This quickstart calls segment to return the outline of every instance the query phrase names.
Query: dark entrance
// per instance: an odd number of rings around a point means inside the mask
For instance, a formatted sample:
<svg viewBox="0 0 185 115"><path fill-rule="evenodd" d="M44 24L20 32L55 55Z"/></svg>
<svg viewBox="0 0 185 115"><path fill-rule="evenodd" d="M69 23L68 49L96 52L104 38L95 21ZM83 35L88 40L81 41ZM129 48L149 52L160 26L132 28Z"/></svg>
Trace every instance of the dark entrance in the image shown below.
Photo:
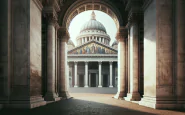
<svg viewBox="0 0 185 115"><path fill-rule="evenodd" d="M84 75L79 75L79 87L84 87Z"/></svg>
<svg viewBox="0 0 185 115"><path fill-rule="evenodd" d="M103 75L103 87L108 87L108 75Z"/></svg>
<svg viewBox="0 0 185 115"><path fill-rule="evenodd" d="M95 73L91 73L91 87L96 87L96 74Z"/></svg>

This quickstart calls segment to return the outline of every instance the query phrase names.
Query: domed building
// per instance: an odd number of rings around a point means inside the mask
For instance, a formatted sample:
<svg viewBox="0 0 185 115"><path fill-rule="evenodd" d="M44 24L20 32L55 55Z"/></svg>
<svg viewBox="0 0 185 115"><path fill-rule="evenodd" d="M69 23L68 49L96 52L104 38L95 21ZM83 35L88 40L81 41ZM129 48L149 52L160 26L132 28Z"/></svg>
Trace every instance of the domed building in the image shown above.
<svg viewBox="0 0 185 115"><path fill-rule="evenodd" d="M111 46L110 44L110 40L111 42L110 36L107 34L106 29L103 24L96 20L96 16L94 12L94 10L91 15L91 19L83 25L81 29L79 34L76 39L77 46L74 46L74 43L70 40L69 39L68 46L68 54L69 76L69 83L70 87L98 87L96 88L105 87L117 87L117 52L118 54L117 48L117 44L116 40Z"/></svg>

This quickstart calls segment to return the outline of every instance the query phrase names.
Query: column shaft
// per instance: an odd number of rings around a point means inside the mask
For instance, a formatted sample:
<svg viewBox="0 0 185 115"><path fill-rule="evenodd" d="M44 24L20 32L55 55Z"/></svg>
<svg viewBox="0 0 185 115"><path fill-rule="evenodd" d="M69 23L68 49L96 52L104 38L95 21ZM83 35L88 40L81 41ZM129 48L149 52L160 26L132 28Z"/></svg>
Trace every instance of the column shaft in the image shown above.
<svg viewBox="0 0 185 115"><path fill-rule="evenodd" d="M127 94L127 98L125 98L126 100L131 101L137 101L141 99L138 89L139 89L139 46L138 29L138 25L137 23L133 23L131 26L130 31L130 39L129 43L130 47L130 94Z"/></svg>
<svg viewBox="0 0 185 115"><path fill-rule="evenodd" d="M102 62L99 62L99 86L97 87L102 87L102 80L101 82L102 79L101 72L102 74L101 69L102 67L101 66Z"/></svg>
<svg viewBox="0 0 185 115"><path fill-rule="evenodd" d="M75 86L73 87L78 87L77 80L78 82L77 77L77 62L74 62L75 74L75 80L74 78L75 82Z"/></svg>
<svg viewBox="0 0 185 115"><path fill-rule="evenodd" d="M88 62L85 62L85 87L88 87Z"/></svg>
<svg viewBox="0 0 185 115"><path fill-rule="evenodd" d="M117 34L117 37L116 37L118 41L118 80L117 78L118 82L118 91L116 95L115 94L114 98L122 98L126 96L126 88L125 84L126 76L125 72L126 70L126 61L125 63L126 59L125 61L126 47L125 40L127 36L128 31L127 30L127 29L123 27L121 28L120 29Z"/></svg>
<svg viewBox="0 0 185 115"><path fill-rule="evenodd" d="M58 96L56 95L55 86L55 31L54 24L51 22L53 21L49 22L48 28L47 31L48 31L47 36L47 92L45 96L45 100L48 101L56 101L56 100Z"/></svg>
<svg viewBox="0 0 185 115"><path fill-rule="evenodd" d="M110 66L110 82L109 87L113 87L112 82L112 62L109 62Z"/></svg>

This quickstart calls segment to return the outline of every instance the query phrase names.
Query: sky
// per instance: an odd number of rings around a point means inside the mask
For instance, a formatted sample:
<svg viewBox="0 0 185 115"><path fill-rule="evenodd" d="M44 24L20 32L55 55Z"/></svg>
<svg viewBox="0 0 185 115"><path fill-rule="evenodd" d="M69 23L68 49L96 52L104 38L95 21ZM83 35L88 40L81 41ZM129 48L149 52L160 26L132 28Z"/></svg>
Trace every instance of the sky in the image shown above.
<svg viewBox="0 0 185 115"><path fill-rule="evenodd" d="M69 32L71 40L73 41L76 46L76 38L80 32L81 27L88 21L90 20L91 16L92 10L88 10L90 11L86 11L81 13L74 17L70 24L69 28ZM95 10L94 13L95 11L96 16L96 20L102 23L106 29L108 35L110 36L111 40L110 45L112 45L112 44L115 40L115 38L117 30L116 25L112 18L110 16L103 12Z"/></svg>

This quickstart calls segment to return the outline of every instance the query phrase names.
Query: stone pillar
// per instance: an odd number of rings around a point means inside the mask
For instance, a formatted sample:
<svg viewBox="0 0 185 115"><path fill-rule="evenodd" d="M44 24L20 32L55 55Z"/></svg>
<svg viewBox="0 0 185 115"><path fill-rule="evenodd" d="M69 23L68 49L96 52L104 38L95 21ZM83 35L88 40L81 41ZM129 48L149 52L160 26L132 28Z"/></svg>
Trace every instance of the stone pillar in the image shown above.
<svg viewBox="0 0 185 115"><path fill-rule="evenodd" d="M75 78L74 77L75 82L75 86L73 87L78 87L78 86L77 82L78 84L77 76L77 63L79 62L74 62L74 67L75 71L74 69L75 76L74 74Z"/></svg>
<svg viewBox="0 0 185 115"><path fill-rule="evenodd" d="M134 20L135 21L132 21L131 25L129 29L130 29L130 38L129 42L130 48L129 47L130 51L130 72L129 70L130 74L130 93L128 93L126 98L125 99L129 101L139 101L141 98L139 92L139 76L140 78L139 73L139 33L138 35L139 31L138 22Z"/></svg>
<svg viewBox="0 0 185 115"><path fill-rule="evenodd" d="M88 62L85 62L85 86L83 87L88 87Z"/></svg>
<svg viewBox="0 0 185 115"><path fill-rule="evenodd" d="M179 104L182 103L184 104L185 103L184 99L185 101L185 94L184 90L185 86L185 70L184 72L185 64L185 60L184 62L185 56L185 38L184 40L185 32L185 6L184 8L185 4L185 1L183 0L176 0L176 12L177 16L176 23L177 23L176 28L176 38L175 36L177 47L177 51L175 55L176 55L177 64L175 65L177 65L176 76L177 76L176 79L176 93L178 94L176 94L178 98L177 97L177 101Z"/></svg>
<svg viewBox="0 0 185 115"><path fill-rule="evenodd" d="M91 87L91 73L89 73L89 87Z"/></svg>
<svg viewBox="0 0 185 115"><path fill-rule="evenodd" d="M98 73L96 73L96 87L98 87Z"/></svg>
<svg viewBox="0 0 185 115"><path fill-rule="evenodd" d="M112 82L112 63L114 62L109 62L110 66L110 77L109 75L110 79L110 82L109 87L113 87Z"/></svg>
<svg viewBox="0 0 185 115"><path fill-rule="evenodd" d="M55 41L55 28L56 20L51 17L48 17L51 19L48 19L47 37L47 92L44 98L45 98L46 101L56 101L58 97L56 94L55 87L55 77L56 79L55 74L56 76L55 71L55 44L56 46Z"/></svg>
<svg viewBox="0 0 185 115"><path fill-rule="evenodd" d="M102 83L101 79L102 81L102 75L101 77L102 71L101 73L102 66L101 68L102 62L98 62L99 64L99 86L97 87L102 87Z"/></svg>
<svg viewBox="0 0 185 115"><path fill-rule="evenodd" d="M68 91L68 87L67 89L68 85L67 83L68 79L67 81L69 70L68 72L67 59L67 43L69 39L69 34L67 29L63 27L61 27L58 31L58 37L60 40L60 47L59 45L60 49L59 47L60 51L60 70L59 85L59 95L61 98L65 98L66 99L70 98Z"/></svg>
<svg viewBox="0 0 185 115"><path fill-rule="evenodd" d="M104 39L103 37L102 43L104 44Z"/></svg>
<svg viewBox="0 0 185 115"><path fill-rule="evenodd" d="M117 99L122 98L126 96L126 88L125 83L126 83L125 79L126 81L126 77L125 73L126 69L125 55L126 51L125 51L126 49L125 40L127 36L128 30L126 28L122 27L121 26L119 30L118 30L116 38L118 42L118 91L116 95L113 97Z"/></svg>

